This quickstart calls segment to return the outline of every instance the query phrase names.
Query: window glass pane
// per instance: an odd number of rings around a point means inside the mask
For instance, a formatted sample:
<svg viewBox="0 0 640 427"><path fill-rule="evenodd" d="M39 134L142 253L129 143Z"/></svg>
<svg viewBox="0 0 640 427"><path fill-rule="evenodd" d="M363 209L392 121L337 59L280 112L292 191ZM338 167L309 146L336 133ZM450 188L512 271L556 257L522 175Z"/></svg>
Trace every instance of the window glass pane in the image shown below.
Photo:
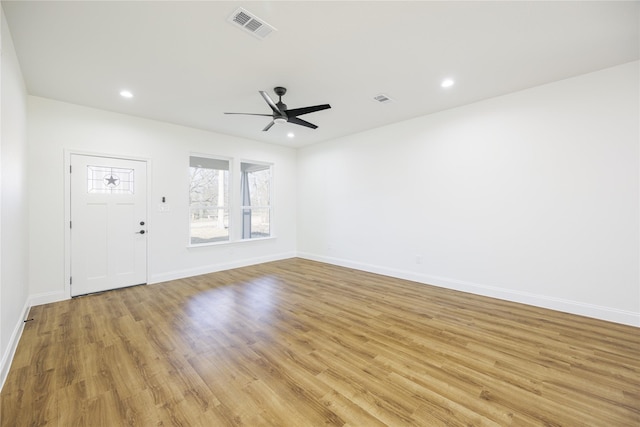
<svg viewBox="0 0 640 427"><path fill-rule="evenodd" d="M228 217L228 209L222 208L223 209L201 206L192 206L190 214L191 244L199 244L225 241L229 240Z"/></svg>
<svg viewBox="0 0 640 427"><path fill-rule="evenodd" d="M246 213L250 216L250 222L251 226L250 231L250 238L262 238L270 236L270 208L251 208L249 209L245 209Z"/></svg>
<svg viewBox="0 0 640 427"><path fill-rule="evenodd" d="M270 169L257 171L248 172L248 182L250 194L250 206L270 206L270 183L271 176Z"/></svg>
<svg viewBox="0 0 640 427"><path fill-rule="evenodd" d="M245 163L241 163L241 173L242 215L242 239L266 237L270 237L271 187L271 166L267 164Z"/></svg>
<svg viewBox="0 0 640 427"><path fill-rule="evenodd" d="M228 219L229 197L229 160L190 156L190 191L189 195L190 207L190 244L201 244L229 240L229 224Z"/></svg>
<svg viewBox="0 0 640 427"><path fill-rule="evenodd" d="M97 194L134 194L134 169L118 168L87 165L87 189L88 193Z"/></svg>

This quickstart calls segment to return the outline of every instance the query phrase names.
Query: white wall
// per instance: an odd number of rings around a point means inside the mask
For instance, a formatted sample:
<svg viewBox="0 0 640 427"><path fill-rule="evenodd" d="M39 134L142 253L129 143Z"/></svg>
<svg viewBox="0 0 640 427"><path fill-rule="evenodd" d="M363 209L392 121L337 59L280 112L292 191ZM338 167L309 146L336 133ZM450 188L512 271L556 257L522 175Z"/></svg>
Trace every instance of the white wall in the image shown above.
<svg viewBox="0 0 640 427"><path fill-rule="evenodd" d="M74 105L37 97L28 96L29 166L37 178L32 181L30 189L31 229L30 264L31 268L30 291L35 304L68 297L68 273L65 269L65 236L67 232L65 214L65 162L71 151L98 154L116 155L150 160L150 214L148 218L149 272L149 284L157 282L270 260L295 256L296 191L296 154L294 149L256 142L194 129ZM246 160L270 162L274 163L274 229L277 237L272 239L193 248L188 248L188 167L190 153L217 155ZM164 195L172 211L160 214L157 207Z"/></svg>
<svg viewBox="0 0 640 427"><path fill-rule="evenodd" d="M1 167L0 184L0 387L4 383L22 328L28 305L28 232L27 169L27 135L26 90L7 23L0 7L1 52L0 61L0 163Z"/></svg>
<svg viewBox="0 0 640 427"><path fill-rule="evenodd" d="M298 154L298 249L301 256L437 285L640 326L639 227L639 65L635 62L469 105L301 149ZM453 90L465 90L462 82Z"/></svg>

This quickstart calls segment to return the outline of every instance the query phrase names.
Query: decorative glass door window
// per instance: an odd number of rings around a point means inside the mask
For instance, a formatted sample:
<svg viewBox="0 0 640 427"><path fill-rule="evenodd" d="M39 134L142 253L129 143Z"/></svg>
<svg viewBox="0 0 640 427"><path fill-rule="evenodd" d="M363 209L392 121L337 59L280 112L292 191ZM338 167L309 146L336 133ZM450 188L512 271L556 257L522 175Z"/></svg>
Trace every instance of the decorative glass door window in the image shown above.
<svg viewBox="0 0 640 427"><path fill-rule="evenodd" d="M134 194L134 170L130 169L110 167L87 165L87 189L88 193L99 194Z"/></svg>

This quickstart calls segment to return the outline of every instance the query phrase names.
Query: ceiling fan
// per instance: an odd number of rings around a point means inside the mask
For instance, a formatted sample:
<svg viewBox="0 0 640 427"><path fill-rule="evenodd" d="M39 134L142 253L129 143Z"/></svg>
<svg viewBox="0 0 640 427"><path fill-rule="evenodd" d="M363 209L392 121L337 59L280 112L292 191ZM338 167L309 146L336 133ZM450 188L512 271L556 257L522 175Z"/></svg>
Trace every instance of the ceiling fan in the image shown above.
<svg viewBox="0 0 640 427"><path fill-rule="evenodd" d="M318 126L307 121L301 119L297 116L331 108L330 104L325 104L299 108L291 109L287 109L287 105L283 103L281 98L287 92L286 88L278 86L274 88L274 92L278 95L279 99L276 104L265 91L258 91L273 111L272 114L244 113L233 113L227 112L223 114L251 115L272 117L272 121L262 130L267 132L274 124L291 123L311 128L315 130Z"/></svg>

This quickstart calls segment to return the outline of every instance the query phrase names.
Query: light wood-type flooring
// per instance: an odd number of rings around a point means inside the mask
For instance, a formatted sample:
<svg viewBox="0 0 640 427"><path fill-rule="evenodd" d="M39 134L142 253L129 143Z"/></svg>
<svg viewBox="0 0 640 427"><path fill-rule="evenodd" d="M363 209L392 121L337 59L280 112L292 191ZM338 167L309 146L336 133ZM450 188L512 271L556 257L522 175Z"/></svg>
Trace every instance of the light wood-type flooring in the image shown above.
<svg viewBox="0 0 640 427"><path fill-rule="evenodd" d="M291 259L159 284L118 290L32 308L1 396L1 426L296 426L603 426L640 426L640 329L443 289L301 259Z"/></svg>

